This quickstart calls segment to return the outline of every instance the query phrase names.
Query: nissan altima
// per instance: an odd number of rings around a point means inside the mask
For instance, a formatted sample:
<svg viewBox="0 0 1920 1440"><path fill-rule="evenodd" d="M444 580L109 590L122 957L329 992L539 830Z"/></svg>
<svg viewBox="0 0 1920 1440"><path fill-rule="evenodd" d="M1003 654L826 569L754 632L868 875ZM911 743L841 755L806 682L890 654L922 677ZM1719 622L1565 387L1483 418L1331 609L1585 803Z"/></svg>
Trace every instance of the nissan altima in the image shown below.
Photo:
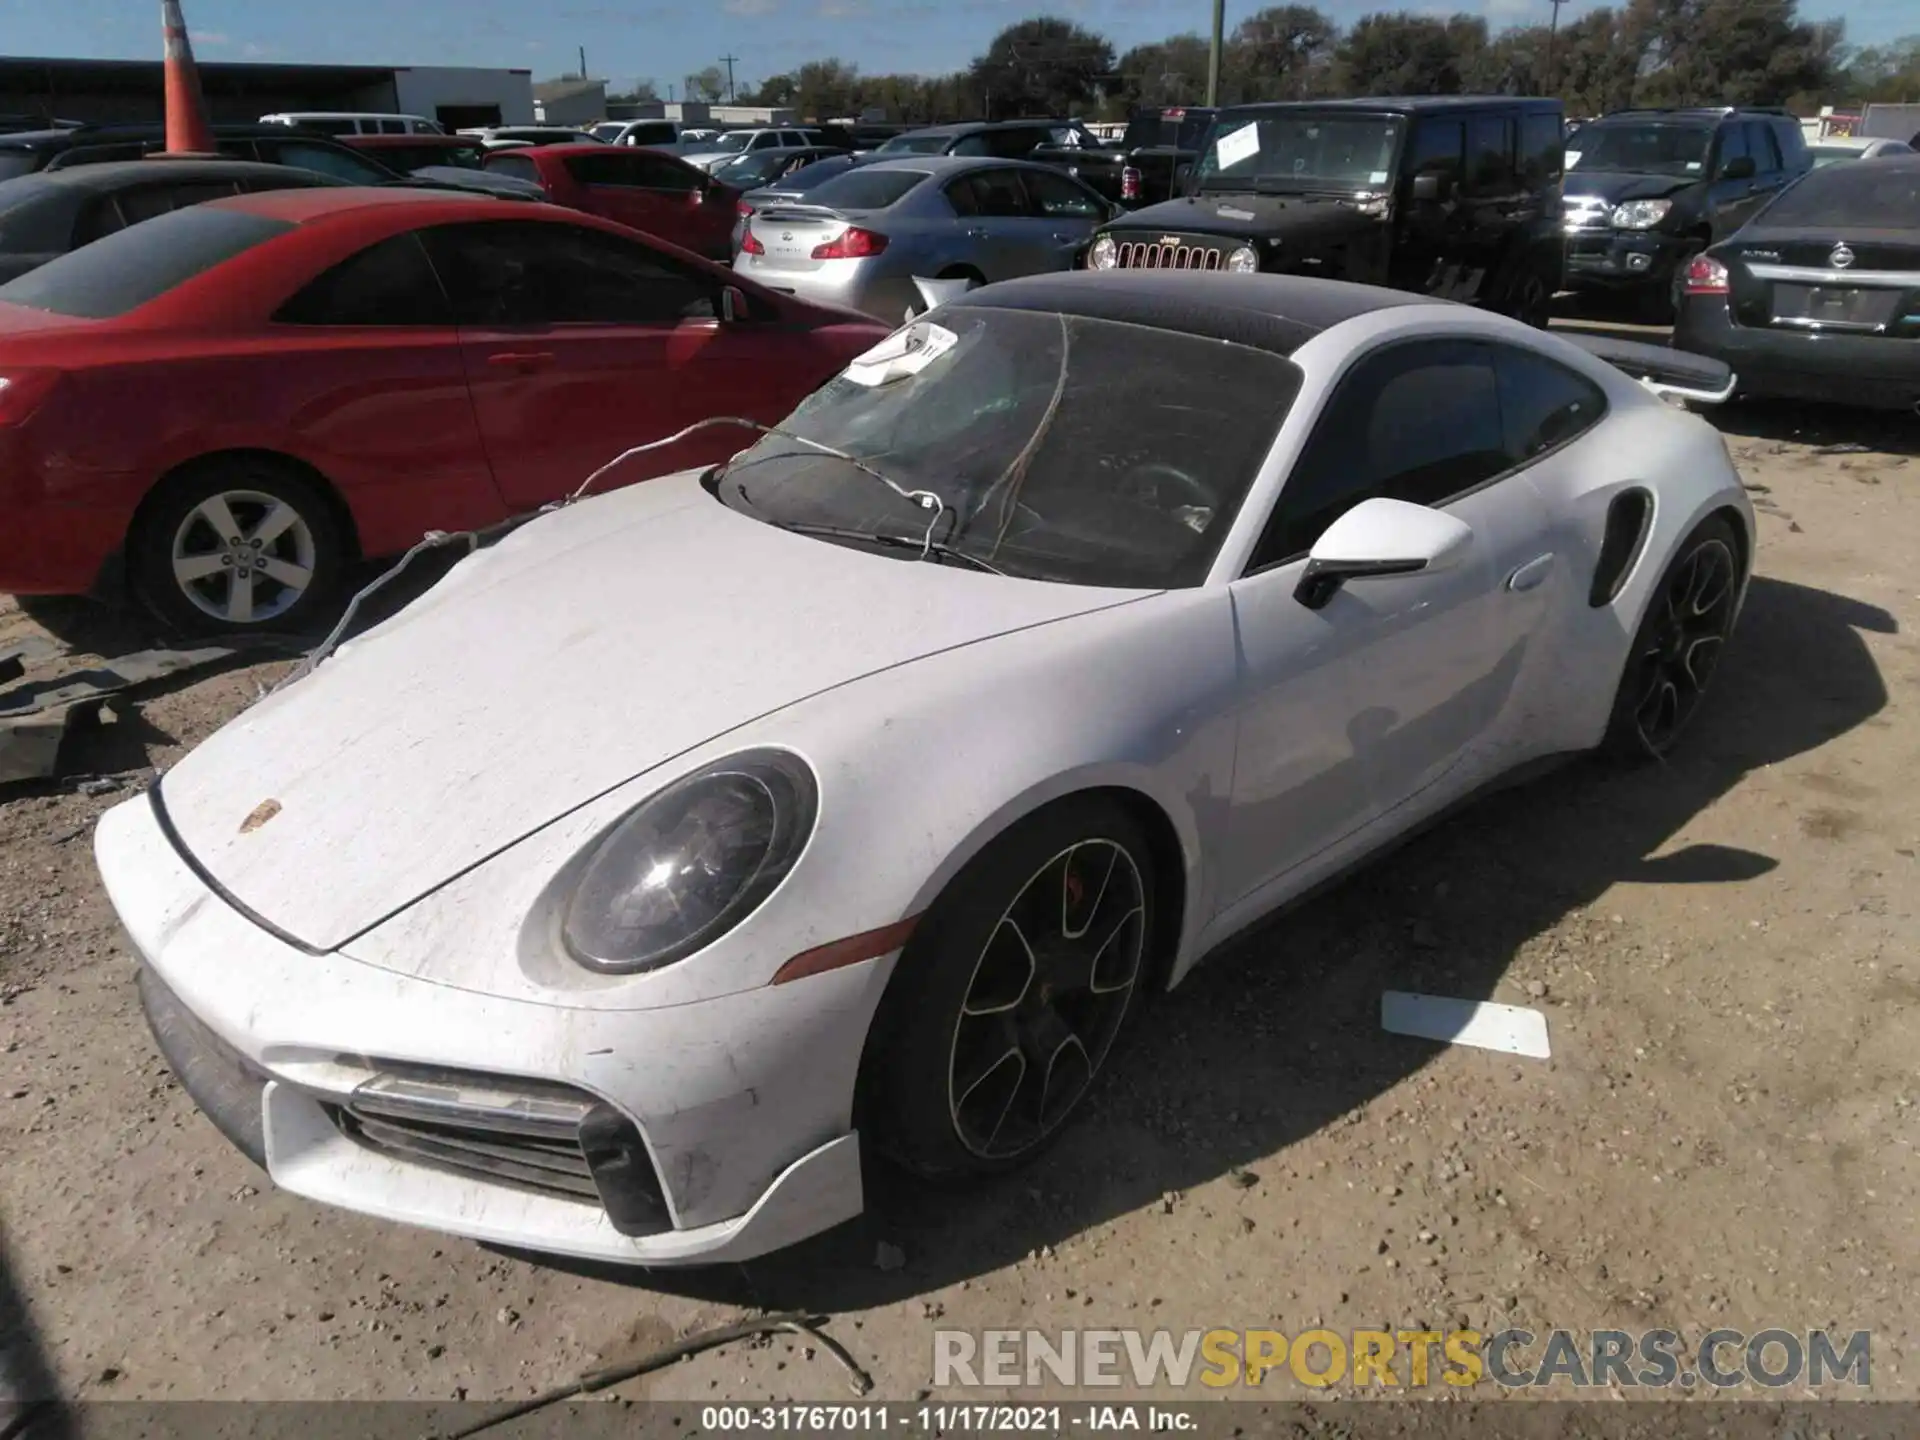
<svg viewBox="0 0 1920 1440"><path fill-rule="evenodd" d="M1374 288L1282 276L1145 272L1035 276L958 295L885 338L726 463L559 506L475 551L421 598L270 695L101 822L94 847L160 1048L211 1120L289 1192L376 1216L517 1247L651 1266L749 1259L846 1220L863 1209L863 1143L927 1177L959 1177L1024 1163L1074 1117L1144 997L1181 981L1216 944L1519 765L1599 748L1630 758L1665 756L1699 709L1752 571L1754 517L1724 444L1704 421L1567 340L1479 310Z"/></svg>

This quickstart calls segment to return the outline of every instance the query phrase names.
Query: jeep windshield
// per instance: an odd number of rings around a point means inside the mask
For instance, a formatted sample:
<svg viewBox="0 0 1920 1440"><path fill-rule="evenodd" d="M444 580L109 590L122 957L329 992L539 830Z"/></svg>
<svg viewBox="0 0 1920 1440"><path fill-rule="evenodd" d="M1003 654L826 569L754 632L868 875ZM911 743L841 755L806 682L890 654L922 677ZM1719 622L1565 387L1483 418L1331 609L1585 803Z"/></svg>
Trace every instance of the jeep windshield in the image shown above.
<svg viewBox="0 0 1920 1440"><path fill-rule="evenodd" d="M1569 170L1681 176L1702 174L1714 134L1713 126L1694 123L1648 122L1601 123L1587 125L1566 143L1565 166Z"/></svg>
<svg viewBox="0 0 1920 1440"><path fill-rule="evenodd" d="M1344 194L1387 187L1405 121L1395 116L1288 114L1258 116L1223 114L1210 134L1197 167L1197 181L1200 191L1336 191Z"/></svg>
<svg viewBox="0 0 1920 1440"><path fill-rule="evenodd" d="M1280 354L1173 330L1044 311L948 305L877 346L801 404L784 422L722 468L714 490L720 502L766 524L910 561L925 556L1021 578L1114 588L1188 587L1202 584L1302 383L1299 370Z"/></svg>

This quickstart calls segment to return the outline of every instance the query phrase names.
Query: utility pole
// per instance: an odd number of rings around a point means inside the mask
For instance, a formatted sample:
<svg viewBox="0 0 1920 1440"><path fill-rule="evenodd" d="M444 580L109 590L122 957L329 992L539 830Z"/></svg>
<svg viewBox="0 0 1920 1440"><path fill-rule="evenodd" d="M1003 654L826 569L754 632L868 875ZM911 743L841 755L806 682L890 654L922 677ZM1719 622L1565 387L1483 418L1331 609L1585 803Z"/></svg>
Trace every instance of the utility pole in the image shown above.
<svg viewBox="0 0 1920 1440"><path fill-rule="evenodd" d="M1223 47L1224 17L1224 0L1214 0L1212 14L1212 24L1207 86L1206 105L1212 107L1217 106Z"/></svg>
<svg viewBox="0 0 1920 1440"><path fill-rule="evenodd" d="M728 101L731 105L735 99L734 66L738 58L728 54L720 58L727 68ZM1554 0L1556 5L1564 0Z"/></svg>
<svg viewBox="0 0 1920 1440"><path fill-rule="evenodd" d="M1568 0L1549 0L1552 10L1547 51L1547 72L1545 90L1548 95L1554 95L1557 89L1556 56L1557 23L1560 8Z"/></svg>
<svg viewBox="0 0 1920 1440"><path fill-rule="evenodd" d="M582 80L587 79L587 66L584 48L583 46L578 49L579 63L579 75Z"/></svg>

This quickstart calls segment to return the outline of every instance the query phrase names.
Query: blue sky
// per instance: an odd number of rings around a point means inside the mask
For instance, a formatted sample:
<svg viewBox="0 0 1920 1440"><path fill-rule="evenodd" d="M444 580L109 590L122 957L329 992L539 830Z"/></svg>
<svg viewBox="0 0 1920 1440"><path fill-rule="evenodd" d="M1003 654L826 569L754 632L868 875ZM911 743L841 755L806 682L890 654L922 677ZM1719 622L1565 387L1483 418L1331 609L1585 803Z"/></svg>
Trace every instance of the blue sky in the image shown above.
<svg viewBox="0 0 1920 1440"><path fill-rule="evenodd" d="M541 78L574 70L577 47L585 46L590 72L623 83L642 75L664 87L730 53L741 84L792 68L807 59L837 56L857 63L864 72L936 72L961 68L1002 26L1035 13L1061 13L1106 35L1119 48L1210 24L1209 0L881 0L700 0L679 6L652 0L331 0L182 0L197 54L201 59L526 67ZM8 55L157 59L161 44L159 6L151 0L0 0L0 41ZM1865 45L1920 30L1920 6L1913 0L1802 0L1802 13L1813 18L1845 16L1850 42ZM1378 8L1483 11L1494 28L1548 18L1548 0L1407 0L1406 5L1323 0L1323 7L1341 23ZM1262 7L1253 0L1228 0L1227 26ZM1562 9L1562 23L1593 7L1594 0L1572 0Z"/></svg>

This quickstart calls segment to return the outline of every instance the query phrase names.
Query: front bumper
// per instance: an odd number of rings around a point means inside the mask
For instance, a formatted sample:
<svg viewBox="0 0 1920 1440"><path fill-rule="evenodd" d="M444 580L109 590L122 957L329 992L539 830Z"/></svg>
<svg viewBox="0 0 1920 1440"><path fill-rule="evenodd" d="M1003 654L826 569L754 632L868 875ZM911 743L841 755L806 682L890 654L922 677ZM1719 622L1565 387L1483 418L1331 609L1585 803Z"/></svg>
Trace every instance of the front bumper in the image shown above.
<svg viewBox="0 0 1920 1440"><path fill-rule="evenodd" d="M1790 327L1748 327L1734 324L1724 296L1689 296L1683 301L1671 341L1675 349L1713 357L1728 365L1737 375L1737 394L1742 397L1801 399L1870 408L1906 410L1920 404L1920 341L1877 335L1820 334Z"/></svg>
<svg viewBox="0 0 1920 1440"><path fill-rule="evenodd" d="M144 795L104 816L94 845L106 888L143 966L142 997L159 1044L189 1093L230 1140L261 1163L281 1189L358 1212L492 1243L613 1263L662 1266L743 1261L784 1247L858 1215L863 1205L858 1138L850 1127L851 1089L828 1056L858 1054L876 994L877 961L819 975L793 986L651 1011L586 1011L501 999L374 968L340 954L310 955L259 929L204 886L167 841ZM527 1090L565 1088L619 1117L645 1148L637 1160L667 1211L650 1234L623 1233L603 1203L431 1161L376 1143L344 1116L369 1074L429 1070ZM728 1044L732 1034L786 1025L788 1044L753 1048Z"/></svg>
<svg viewBox="0 0 1920 1440"><path fill-rule="evenodd" d="M1679 258L1698 250L1699 241L1655 232L1609 229L1572 230L1566 234L1565 283L1569 289L1635 289L1669 284Z"/></svg>

